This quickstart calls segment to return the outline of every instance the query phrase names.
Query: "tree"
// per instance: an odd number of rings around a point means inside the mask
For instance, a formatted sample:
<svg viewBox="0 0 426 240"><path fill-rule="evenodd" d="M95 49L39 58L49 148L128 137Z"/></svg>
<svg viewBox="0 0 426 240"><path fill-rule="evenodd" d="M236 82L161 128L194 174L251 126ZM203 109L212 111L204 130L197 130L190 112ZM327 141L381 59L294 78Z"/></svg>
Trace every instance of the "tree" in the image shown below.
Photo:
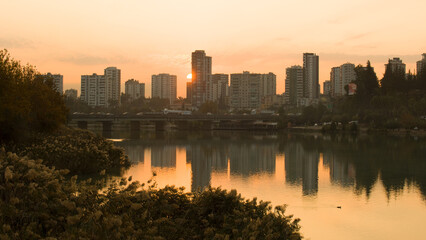
<svg viewBox="0 0 426 240"><path fill-rule="evenodd" d="M400 92L406 90L405 71L401 68L392 69L391 65L389 64L388 64L383 78L381 80L381 87L382 91L386 94L390 94Z"/></svg>
<svg viewBox="0 0 426 240"><path fill-rule="evenodd" d="M359 101L359 102L363 102L368 103L371 98L376 94L379 88L379 86L378 79L374 70L371 66L370 61L368 61L366 67L361 66L363 65L358 65L355 69L356 76L356 80L355 82L357 86L356 97Z"/></svg>
<svg viewBox="0 0 426 240"><path fill-rule="evenodd" d="M17 140L24 138L30 131L52 131L58 128L59 125L64 124L66 120L67 110L64 104L63 96L54 89L53 80L40 75L32 65L21 66L20 62L11 58L7 50L0 50L0 141Z"/></svg>
<svg viewBox="0 0 426 240"><path fill-rule="evenodd" d="M204 113L210 113L217 114L219 109L218 104L214 102L208 101L200 105L199 112Z"/></svg>

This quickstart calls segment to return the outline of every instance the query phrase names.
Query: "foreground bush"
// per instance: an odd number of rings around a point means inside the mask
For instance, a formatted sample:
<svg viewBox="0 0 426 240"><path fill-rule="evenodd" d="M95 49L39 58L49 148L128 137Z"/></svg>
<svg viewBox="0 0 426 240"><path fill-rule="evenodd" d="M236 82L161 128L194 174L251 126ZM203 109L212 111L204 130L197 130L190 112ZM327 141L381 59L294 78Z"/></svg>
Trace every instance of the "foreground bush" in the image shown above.
<svg viewBox="0 0 426 240"><path fill-rule="evenodd" d="M64 176L66 170L59 171L45 166L41 161L36 161L10 153L0 149L0 239L37 239L44 238L75 239L300 239L298 219L292 221L292 216L284 216L285 207L277 207L273 212L269 203L245 200L234 191L229 192L218 188L212 188L200 193L185 193L182 188L168 187L157 189L152 186L144 187L137 183L132 183L125 187L128 182L124 179L101 192L97 191L103 183L92 184L90 180L76 184L76 177L67 180Z"/></svg>
<svg viewBox="0 0 426 240"><path fill-rule="evenodd" d="M30 140L16 145L10 144L7 147L9 151L15 152L20 156L27 156L34 159L43 159L43 163L49 166L54 166L60 169L68 169L72 173L92 174L97 173L104 169L108 171L130 166L130 162L122 149L114 146L112 142L105 139L87 130L71 129L65 127L53 134L35 133Z"/></svg>

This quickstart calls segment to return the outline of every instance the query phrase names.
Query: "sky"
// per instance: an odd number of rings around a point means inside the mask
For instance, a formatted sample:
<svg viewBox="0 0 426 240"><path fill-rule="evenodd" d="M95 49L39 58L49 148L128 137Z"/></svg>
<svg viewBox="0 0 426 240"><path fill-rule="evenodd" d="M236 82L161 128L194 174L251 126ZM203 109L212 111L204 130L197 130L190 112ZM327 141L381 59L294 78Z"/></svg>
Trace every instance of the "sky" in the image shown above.
<svg viewBox="0 0 426 240"><path fill-rule="evenodd" d="M80 90L81 75L102 74L106 67L114 66L122 70L122 92L126 81L133 78L146 84L146 95L151 96L151 75L162 73L177 75L178 83L178 96L186 97L187 74L191 72L191 53L195 50L205 50L208 56L212 57L212 73L238 73L245 71L260 73L274 72L277 76L277 94L284 93L285 69L294 65L303 65L303 52L312 52L318 54L320 68L319 79L322 89L322 81L329 80L331 68L347 62L365 65L369 59L379 78L383 76L385 64L389 58L400 57L411 71L415 71L415 64L426 50L426 32L423 27L426 0L362 0L352 1L330 0L264 0L260 1L244 0L102 0L75 0L71 1L47 0L0 0L0 48L8 50L12 57L24 64L34 65L42 73L58 73L64 75L64 89L74 88Z"/></svg>

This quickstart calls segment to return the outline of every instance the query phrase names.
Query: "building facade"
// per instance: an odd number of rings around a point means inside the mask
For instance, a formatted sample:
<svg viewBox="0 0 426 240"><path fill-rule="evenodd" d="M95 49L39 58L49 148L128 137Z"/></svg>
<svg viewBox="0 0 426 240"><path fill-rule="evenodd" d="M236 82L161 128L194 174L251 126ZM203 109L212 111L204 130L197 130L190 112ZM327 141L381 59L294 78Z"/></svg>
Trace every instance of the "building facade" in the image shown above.
<svg viewBox="0 0 426 240"><path fill-rule="evenodd" d="M420 74L426 67L426 53L423 53L422 56L422 60L418 61L417 62L417 74Z"/></svg>
<svg viewBox="0 0 426 240"><path fill-rule="evenodd" d="M355 65L351 63L346 63L338 67L333 67L331 70L330 74L331 94L333 97L337 97L342 96L347 94L346 88L350 83L356 81Z"/></svg>
<svg viewBox="0 0 426 240"><path fill-rule="evenodd" d="M114 101L118 103L119 105L121 102L121 70L116 68L117 67L109 67L104 70L104 74L106 83L106 89L107 101Z"/></svg>
<svg viewBox="0 0 426 240"><path fill-rule="evenodd" d="M262 74L261 79L261 96L264 97L268 96L272 96L276 95L276 75L273 73L271 72L267 74Z"/></svg>
<svg viewBox="0 0 426 240"><path fill-rule="evenodd" d="M341 72L341 79L342 87L341 91L344 96L347 92L346 87L352 82L356 81L355 65L351 63L346 63L340 66Z"/></svg>
<svg viewBox="0 0 426 240"><path fill-rule="evenodd" d="M313 53L304 53L303 56L303 68L304 90L304 97L310 99L316 99L320 96L318 95L319 91L318 87L319 85L319 56Z"/></svg>
<svg viewBox="0 0 426 240"><path fill-rule="evenodd" d="M55 87L55 90L61 94L63 94L63 75L59 74L54 74L48 73L44 75L41 75L47 78L52 79L53 82Z"/></svg>
<svg viewBox="0 0 426 240"><path fill-rule="evenodd" d="M104 70L104 75L98 75L94 73L91 75L81 75L81 93L80 98L84 101L90 106L102 106L106 107L113 103L120 104L121 100L121 70L114 67L109 67Z"/></svg>
<svg viewBox="0 0 426 240"><path fill-rule="evenodd" d="M191 61L192 69L192 105L198 107L202 104L208 100L208 82L211 78L212 70L212 58L206 55L206 53L202 50L197 50L192 53Z"/></svg>
<svg viewBox="0 0 426 240"><path fill-rule="evenodd" d="M169 99L171 104L176 100L177 96L177 77L176 75L172 75L165 73L164 73L156 75L152 75L152 79L151 84L152 82L151 96L152 98L157 97L163 99Z"/></svg>
<svg viewBox="0 0 426 240"><path fill-rule="evenodd" d="M236 110L245 110L256 109L260 108L261 104L261 86L262 74L257 74L246 72L242 72L244 73L231 74L230 93L230 105L231 109Z"/></svg>
<svg viewBox="0 0 426 240"><path fill-rule="evenodd" d="M101 106L105 107L108 106L108 100L106 90L106 81L104 75L98 75L94 73L91 75L81 75L81 93L80 97L82 101L86 102L90 106Z"/></svg>
<svg viewBox="0 0 426 240"><path fill-rule="evenodd" d="M215 102L220 101L224 101L227 96L228 96L229 88L229 75L220 73L218 74L214 74L209 77L207 84L207 90L208 88L207 95L207 100Z"/></svg>
<svg viewBox="0 0 426 240"><path fill-rule="evenodd" d="M296 105L298 99L303 98L304 94L303 87L304 87L303 78L303 68L300 66L293 66L291 67L286 69L285 90L285 101L287 104Z"/></svg>
<svg viewBox="0 0 426 240"><path fill-rule="evenodd" d="M323 94L328 96L331 95L331 81L329 80L325 81L324 80L323 87Z"/></svg>
<svg viewBox="0 0 426 240"><path fill-rule="evenodd" d="M64 95L69 98L77 99L78 93L79 92L75 89L69 89L65 90L65 91Z"/></svg>
<svg viewBox="0 0 426 240"><path fill-rule="evenodd" d="M131 101L135 100L139 98L145 98L145 84L143 83L139 83L139 81L133 79L129 79L129 80L125 82L125 94L128 95Z"/></svg>
<svg viewBox="0 0 426 240"><path fill-rule="evenodd" d="M385 68L386 70L389 66L391 68L392 72L401 71L405 74L404 75L405 77L406 69L406 64L404 64L400 58L393 58L388 60L388 64L385 64Z"/></svg>

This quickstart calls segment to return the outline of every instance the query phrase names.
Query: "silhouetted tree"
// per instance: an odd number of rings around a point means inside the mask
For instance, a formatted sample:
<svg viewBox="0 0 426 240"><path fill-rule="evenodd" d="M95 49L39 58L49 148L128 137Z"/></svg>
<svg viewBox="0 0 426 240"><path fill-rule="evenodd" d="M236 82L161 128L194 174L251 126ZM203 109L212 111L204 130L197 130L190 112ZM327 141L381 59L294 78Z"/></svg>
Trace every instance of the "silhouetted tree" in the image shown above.
<svg viewBox="0 0 426 240"><path fill-rule="evenodd" d="M7 50L0 50L0 140L9 140L13 139L17 140L24 137L31 131L52 131L58 128L59 125L64 124L66 120L67 110L64 104L64 100L62 95L56 91L52 80L41 75L31 65L21 66L20 62L11 58Z"/></svg>

